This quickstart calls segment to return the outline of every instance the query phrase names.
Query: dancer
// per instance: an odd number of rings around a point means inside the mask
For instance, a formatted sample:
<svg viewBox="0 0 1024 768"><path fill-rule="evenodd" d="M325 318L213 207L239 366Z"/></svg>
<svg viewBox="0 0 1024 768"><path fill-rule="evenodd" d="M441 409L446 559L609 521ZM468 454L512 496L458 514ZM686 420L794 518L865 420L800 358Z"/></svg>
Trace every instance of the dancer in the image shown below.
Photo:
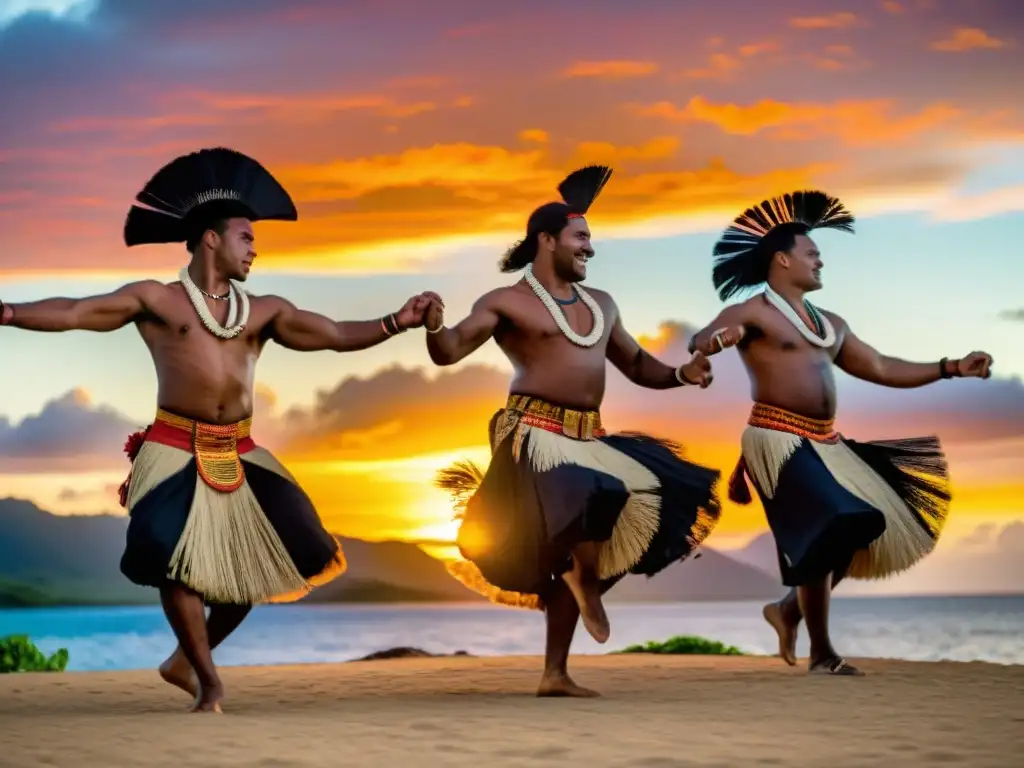
<svg viewBox="0 0 1024 768"><path fill-rule="evenodd" d="M439 484L452 492L458 508L465 508L457 544L466 560L450 566L457 579L497 603L545 610L547 626L546 662L538 696L597 696L596 692L577 686L566 671L569 649L580 613L588 631L599 642L607 642L610 628L600 595L628 572L651 576L691 553L712 531L720 513L716 490L719 472L683 461L673 443L640 434L606 434L600 415L608 359L636 385L652 389L710 385L712 377L708 360L699 353L679 368L666 365L645 352L625 329L616 304L606 292L581 287L594 252L585 215L612 172L607 167L591 166L574 172L558 186L564 201L544 204L529 217L526 237L507 252L500 266L504 273L524 272L523 280L480 297L468 317L452 328L443 328L443 304L433 299L427 313L427 347L437 365L454 365L493 337L515 368L507 403L489 422L492 457L486 476L470 463L461 463L440 472Z"/></svg>
<svg viewBox="0 0 1024 768"><path fill-rule="evenodd" d="M192 259L173 284L145 281L126 285L110 294L80 299L53 298L25 304L0 304L0 321L4 326L46 332L77 330L111 332L134 322L153 359L159 381L155 422L125 444L133 467L121 490L121 502L131 515L120 569L134 583L158 588L165 613L180 646L159 668L165 680L195 696L193 711L220 712L224 689L210 654L243 620L254 603L296 600L345 571L345 558L337 540L323 528L313 504L284 467L250 437L255 365L268 339L296 351L368 349L409 328L420 326L432 294L413 297L396 313L369 321L339 322L297 308L277 296L252 297L241 288L256 256L252 223L264 219L297 220L297 212L286 190L253 158L219 147L179 157L160 170L136 197L149 208L131 206L123 232L127 246L184 241Z"/></svg>
<svg viewBox="0 0 1024 768"><path fill-rule="evenodd" d="M764 287L749 299L729 306L690 342L690 349L710 356L736 343L753 385L754 406L742 438L742 456L730 481L730 499L742 504L751 502L746 477L754 483L776 542L783 584L793 589L782 601L764 606L764 617L778 632L781 657L795 666L796 632L801 617L806 619L810 640L809 672L848 676L863 674L834 651L827 627L831 589L844 578L879 579L908 569L934 549L948 513L950 498L946 458L936 437L863 442L847 439L835 430L836 390L832 365L859 379L894 388L913 388L957 376L989 377L993 358L979 351L960 359L918 364L882 355L857 337L843 318L810 304L805 294L821 289L821 254L808 232L823 227L853 233L854 218L836 198L810 190L767 200L737 217L714 248L713 284L724 302L741 291Z"/></svg>

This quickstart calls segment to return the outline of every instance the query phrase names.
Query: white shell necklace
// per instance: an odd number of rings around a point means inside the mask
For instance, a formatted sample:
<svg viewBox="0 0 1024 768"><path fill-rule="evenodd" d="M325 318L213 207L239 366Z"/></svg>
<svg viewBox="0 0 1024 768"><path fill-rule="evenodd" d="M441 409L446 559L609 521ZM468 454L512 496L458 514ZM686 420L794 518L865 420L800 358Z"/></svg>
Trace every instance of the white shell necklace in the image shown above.
<svg viewBox="0 0 1024 768"><path fill-rule="evenodd" d="M805 300L804 305L813 321L820 326L824 333L823 337L812 331L789 303L769 286L766 286L764 293L769 302L774 306L796 327L806 340L819 347L826 348L833 346L836 340L836 336L834 328L826 316L810 303Z"/></svg>
<svg viewBox="0 0 1024 768"><path fill-rule="evenodd" d="M573 289L592 314L593 320L593 328L587 336L582 336L572 329L563 313L552 296L540 283L534 276L531 263L525 268L525 279L533 291L546 307L562 333L571 342L582 347L592 347L602 338L604 330L604 316L598 303L581 287L573 284Z"/></svg>
<svg viewBox="0 0 1024 768"><path fill-rule="evenodd" d="M183 267L179 274L179 278L189 297L203 325L214 335L223 339L232 339L239 335L244 329L249 318L250 306L248 295L233 282L229 280L227 327L220 325L213 316L207 304L202 291L191 278L187 267Z"/></svg>

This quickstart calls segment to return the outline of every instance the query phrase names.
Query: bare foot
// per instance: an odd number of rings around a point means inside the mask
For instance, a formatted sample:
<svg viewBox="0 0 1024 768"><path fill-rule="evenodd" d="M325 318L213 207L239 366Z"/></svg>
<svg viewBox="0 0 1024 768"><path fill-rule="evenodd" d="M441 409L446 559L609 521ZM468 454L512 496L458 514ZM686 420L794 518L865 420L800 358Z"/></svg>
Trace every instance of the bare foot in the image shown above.
<svg viewBox="0 0 1024 768"><path fill-rule="evenodd" d="M179 648L159 666L159 674L165 681L183 690L194 698L198 695L198 681L193 669Z"/></svg>
<svg viewBox="0 0 1024 768"><path fill-rule="evenodd" d="M778 636L779 644L779 655L789 666L795 666L797 662L796 650L797 636L797 626L790 626L785 621L779 603L770 603L765 605L762 612L764 618L775 630Z"/></svg>
<svg viewBox="0 0 1024 768"><path fill-rule="evenodd" d="M537 697L567 697L594 698L602 696L597 691L579 686L566 674L544 674L537 692Z"/></svg>
<svg viewBox="0 0 1024 768"><path fill-rule="evenodd" d="M571 572L564 574L563 578L569 587L578 605L584 625L590 635L598 642L604 644L610 637L610 623L601 599L599 582L595 579L587 579L581 578L578 564Z"/></svg>
<svg viewBox="0 0 1024 768"><path fill-rule="evenodd" d="M211 713L223 714L220 702L224 699L224 691L223 686L218 684L213 686L203 687L197 695L193 706L190 712Z"/></svg>

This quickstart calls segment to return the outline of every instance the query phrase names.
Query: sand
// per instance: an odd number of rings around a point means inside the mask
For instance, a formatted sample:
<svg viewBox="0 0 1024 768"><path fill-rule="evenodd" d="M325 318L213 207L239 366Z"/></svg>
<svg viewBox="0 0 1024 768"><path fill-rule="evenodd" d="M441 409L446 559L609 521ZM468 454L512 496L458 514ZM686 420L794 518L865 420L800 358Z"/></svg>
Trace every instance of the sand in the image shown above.
<svg viewBox="0 0 1024 768"><path fill-rule="evenodd" d="M438 658L279 667L224 668L229 697L223 716L187 714L188 696L162 683L154 672L0 675L0 764L5 768L115 766L244 766L248 768L399 766L555 766L670 768L677 766L939 766L1024 766L1024 668L975 663L916 663L858 660L869 676L860 679L811 677L772 658L608 656L574 658L576 681L600 689L606 696L591 700L542 700L532 697L541 663L538 658Z"/></svg>

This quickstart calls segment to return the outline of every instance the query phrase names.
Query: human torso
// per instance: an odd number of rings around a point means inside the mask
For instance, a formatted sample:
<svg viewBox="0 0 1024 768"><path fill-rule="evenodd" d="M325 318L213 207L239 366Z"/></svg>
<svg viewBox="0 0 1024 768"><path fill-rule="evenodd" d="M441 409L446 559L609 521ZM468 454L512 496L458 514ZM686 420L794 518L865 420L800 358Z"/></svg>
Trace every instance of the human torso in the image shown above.
<svg viewBox="0 0 1024 768"><path fill-rule="evenodd" d="M601 291L587 291L601 308L604 318L604 332L593 346L582 347L570 341L563 333L547 308L524 281L502 290L496 300L497 311L501 318L495 340L514 366L514 375L510 385L510 393L531 395L558 404L581 409L598 409L603 399L606 379L606 356L609 336L615 321L615 307L609 296ZM594 317L582 299L560 308L572 329L582 336L587 336L594 328Z"/></svg>
<svg viewBox="0 0 1024 768"><path fill-rule="evenodd" d="M180 283L165 286L150 302L147 315L137 322L137 327L153 358L158 380L158 406L173 413L209 423L220 424L236 423L252 415L255 366L264 345L263 331L270 319L270 308L258 298L250 298L250 316L244 330L233 339L220 339L205 327ZM225 325L229 309L228 301L208 300L207 304L217 322Z"/></svg>
<svg viewBox="0 0 1024 768"><path fill-rule="evenodd" d="M759 402L774 406L815 419L833 419L836 411L836 389L833 368L834 360L842 344L845 331L834 316L825 313L835 329L836 339L830 348L822 348L807 340L788 318L761 296L750 300L746 334L738 349L752 381L752 398Z"/></svg>

